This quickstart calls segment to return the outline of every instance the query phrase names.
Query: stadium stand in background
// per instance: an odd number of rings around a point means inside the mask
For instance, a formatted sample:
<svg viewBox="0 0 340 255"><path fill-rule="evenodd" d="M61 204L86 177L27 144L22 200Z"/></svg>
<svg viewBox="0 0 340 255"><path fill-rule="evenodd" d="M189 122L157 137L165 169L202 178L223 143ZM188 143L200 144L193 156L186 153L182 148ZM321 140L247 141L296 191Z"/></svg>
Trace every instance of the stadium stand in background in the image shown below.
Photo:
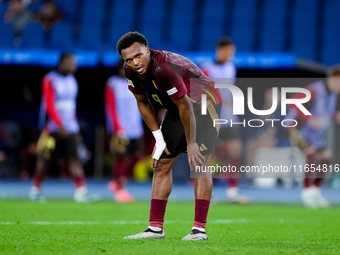
<svg viewBox="0 0 340 255"><path fill-rule="evenodd" d="M146 35L153 48L159 48L174 51L208 51L214 48L214 44L222 35L227 35L233 38L240 52L292 52L299 58L318 61L328 65L336 63L339 58L337 47L340 42L340 37L333 36L339 34L340 22L338 15L340 8L340 2L336 0L279 0L275 1L269 0L217 0L211 1L189 0L73 0L54 0L57 6L64 16L64 21L55 25L48 36L40 24L32 22L24 28L21 49L41 49L94 50L102 53L108 50L114 50L117 40L123 33L133 30L137 30ZM0 25L1 38L0 43L0 48L13 48L13 29L11 24L6 24L2 21ZM27 7L33 12L37 12L45 1L36 1ZM8 5L8 1L0 1L0 17L4 16Z"/></svg>

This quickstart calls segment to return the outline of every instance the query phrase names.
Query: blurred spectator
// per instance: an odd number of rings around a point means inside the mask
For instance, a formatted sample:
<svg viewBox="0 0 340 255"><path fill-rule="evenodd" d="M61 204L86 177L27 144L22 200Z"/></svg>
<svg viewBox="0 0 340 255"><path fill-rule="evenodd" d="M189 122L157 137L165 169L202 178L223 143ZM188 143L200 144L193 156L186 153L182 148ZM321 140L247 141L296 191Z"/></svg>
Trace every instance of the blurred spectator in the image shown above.
<svg viewBox="0 0 340 255"><path fill-rule="evenodd" d="M212 78L223 78L228 80L227 84L235 84L236 73L236 69L233 62L233 58L236 51L236 48L231 38L227 37L223 37L217 42L215 50L216 52L216 58L214 62L205 63L202 67L203 72L208 76ZM233 127L226 127L226 125L221 125L217 147L215 154L228 165L235 166L238 170L241 166L241 161L242 145L237 128ZM238 184L241 177L239 173L230 173L228 180L229 184L226 191L226 195L230 202L243 204L247 204L251 202L250 199L239 194ZM221 119L231 120L237 123L238 119L237 116L233 115L232 110L233 100L231 92L227 89L221 89L222 100Z"/></svg>
<svg viewBox="0 0 340 255"><path fill-rule="evenodd" d="M311 115L305 115L299 110L295 106L291 108L286 119L298 119L298 126L293 128L289 128L291 141L293 145L300 147L306 156L307 161L304 169L305 175L301 197L302 202L305 206L310 208L329 207L330 203L322 196L320 189L328 169L332 162L332 153L327 148L326 134L333 118L339 123L339 115L336 111L337 107L338 94L340 93L340 66L332 66L328 71L328 78L324 81L316 81L305 87L311 92L311 99L303 105L310 111ZM303 98L305 94L297 93L291 98Z"/></svg>
<svg viewBox="0 0 340 255"><path fill-rule="evenodd" d="M10 23L13 25L14 31L14 45L16 46L20 46L22 42L22 32L24 28L28 25L32 18L33 14L27 7L31 2L31 1L14 0L10 0L8 4L8 8L4 16L4 22L6 23Z"/></svg>
<svg viewBox="0 0 340 255"><path fill-rule="evenodd" d="M121 58L116 67L117 74L109 78L106 85L105 93L105 97L107 124L107 130L112 135L110 147L111 151L117 156L116 161L113 167L113 175L115 179L108 184L109 189L115 193L114 199L119 202L130 202L134 201L134 197L128 193L125 187L128 179L132 174L135 163L142 158L143 148L142 150L143 124L142 118L140 114L133 94L128 89L123 66L125 62Z"/></svg>
<svg viewBox="0 0 340 255"><path fill-rule="evenodd" d="M64 17L63 13L59 10L55 3L51 2L46 2L37 13L35 13L33 17L34 21L40 23L45 31L48 32L58 23L62 21Z"/></svg>

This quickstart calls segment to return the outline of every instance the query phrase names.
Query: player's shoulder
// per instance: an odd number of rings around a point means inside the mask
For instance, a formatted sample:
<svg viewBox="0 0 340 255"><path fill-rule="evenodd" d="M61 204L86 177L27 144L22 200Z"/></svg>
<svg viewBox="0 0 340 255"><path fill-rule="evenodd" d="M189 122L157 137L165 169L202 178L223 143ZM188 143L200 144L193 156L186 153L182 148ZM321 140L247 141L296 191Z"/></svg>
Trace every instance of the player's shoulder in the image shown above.
<svg viewBox="0 0 340 255"><path fill-rule="evenodd" d="M324 90L326 85L325 85L324 81L320 80L318 81L316 81L309 84L306 88L310 90L313 90L318 92L319 90L319 92L323 90Z"/></svg>
<svg viewBox="0 0 340 255"><path fill-rule="evenodd" d="M164 50L151 50L152 58L157 61L157 63L161 66L164 64L170 64L168 63L179 64L177 65L183 64L186 62L191 62L191 60L190 60L184 56L177 53L172 52Z"/></svg>
<svg viewBox="0 0 340 255"><path fill-rule="evenodd" d="M73 74L69 74L68 76L76 85L78 83L76 78Z"/></svg>
<svg viewBox="0 0 340 255"><path fill-rule="evenodd" d="M49 72L43 77L46 79L51 79L49 80L57 78L59 75L59 73L57 71L53 70Z"/></svg>
<svg viewBox="0 0 340 255"><path fill-rule="evenodd" d="M158 61L164 61L165 58L170 52L164 50L160 50L150 49L151 54L152 58L153 58Z"/></svg>
<svg viewBox="0 0 340 255"><path fill-rule="evenodd" d="M210 60L207 61L200 65L200 66L202 69L206 69L207 70L215 67L216 63L214 61Z"/></svg>
<svg viewBox="0 0 340 255"><path fill-rule="evenodd" d="M125 77L121 77L117 75L112 75L114 76L109 77L106 83L107 85L111 86L115 86L116 84L120 84L124 82L127 83L127 79Z"/></svg>
<svg viewBox="0 0 340 255"><path fill-rule="evenodd" d="M107 80L107 84L111 84L117 81L118 79L116 78L119 78L115 75L110 76Z"/></svg>

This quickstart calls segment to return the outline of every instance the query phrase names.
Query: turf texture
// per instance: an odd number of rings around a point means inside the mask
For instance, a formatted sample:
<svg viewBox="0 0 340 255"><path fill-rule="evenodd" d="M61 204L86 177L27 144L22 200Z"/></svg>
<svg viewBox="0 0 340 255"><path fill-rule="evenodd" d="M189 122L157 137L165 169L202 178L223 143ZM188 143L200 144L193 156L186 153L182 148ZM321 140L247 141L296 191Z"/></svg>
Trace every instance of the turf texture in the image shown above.
<svg viewBox="0 0 340 255"><path fill-rule="evenodd" d="M194 215L194 203L169 202L166 214L164 227L166 238L162 240L123 240L124 236L137 233L147 228L149 202L139 202L127 204L123 204L107 201L91 204L78 204L72 201L64 200L53 200L46 203L33 203L27 200L0 200L0 254L340 254L340 219L339 215L340 207L334 207L327 209L309 210L297 205L258 205L240 206L223 203L217 204L212 204L209 212L207 228L208 241L186 242L180 239L190 232Z"/></svg>

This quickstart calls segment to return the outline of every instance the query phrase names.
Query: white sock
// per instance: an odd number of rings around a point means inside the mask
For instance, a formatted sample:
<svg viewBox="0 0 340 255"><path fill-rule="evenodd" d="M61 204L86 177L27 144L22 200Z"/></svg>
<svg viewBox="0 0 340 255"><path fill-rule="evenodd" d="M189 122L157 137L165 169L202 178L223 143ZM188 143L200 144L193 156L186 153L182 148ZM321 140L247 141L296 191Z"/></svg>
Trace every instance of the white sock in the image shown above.
<svg viewBox="0 0 340 255"><path fill-rule="evenodd" d="M83 194L87 193L87 187L86 186L82 186L82 187L75 188L75 193L85 193Z"/></svg>
<svg viewBox="0 0 340 255"><path fill-rule="evenodd" d="M31 189L31 191L38 192L40 192L40 188L36 187L37 186L32 186Z"/></svg>
<svg viewBox="0 0 340 255"><path fill-rule="evenodd" d="M192 230L195 229L201 231L201 232L205 232L205 228L203 228L193 227Z"/></svg>
<svg viewBox="0 0 340 255"><path fill-rule="evenodd" d="M163 228L149 226L148 228L152 230L153 231L161 231L162 229Z"/></svg>

